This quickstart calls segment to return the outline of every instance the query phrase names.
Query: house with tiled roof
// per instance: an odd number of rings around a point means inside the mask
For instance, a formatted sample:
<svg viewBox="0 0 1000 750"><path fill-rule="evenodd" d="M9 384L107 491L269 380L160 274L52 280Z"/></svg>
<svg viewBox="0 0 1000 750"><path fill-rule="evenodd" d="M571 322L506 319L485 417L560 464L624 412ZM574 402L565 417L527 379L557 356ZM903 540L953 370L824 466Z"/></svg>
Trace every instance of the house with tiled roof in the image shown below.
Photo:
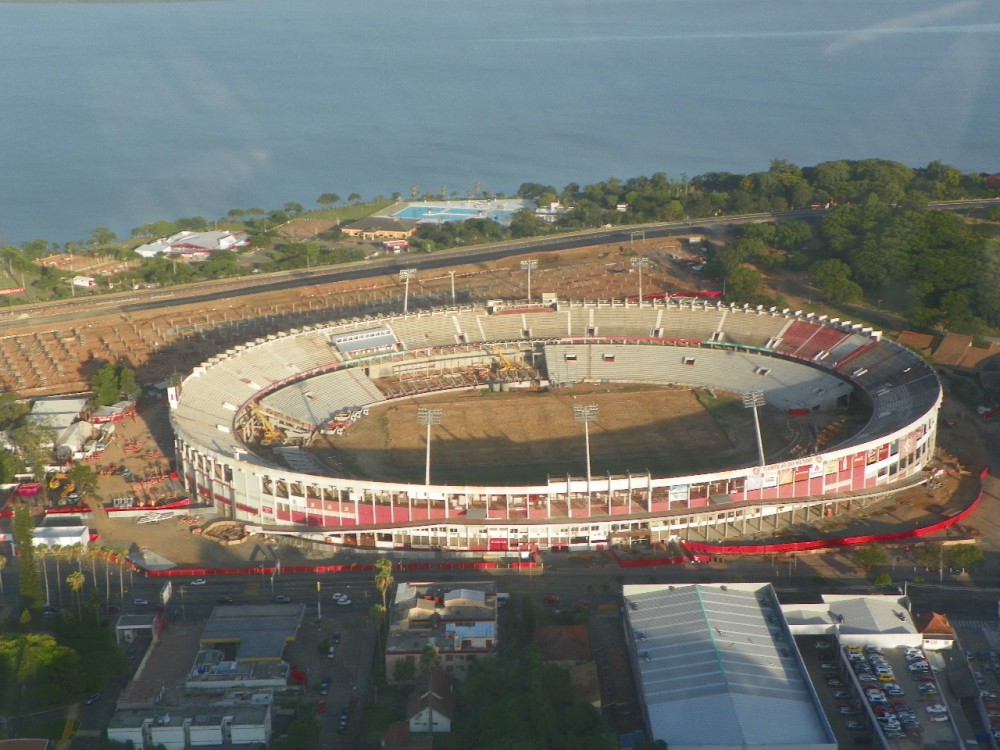
<svg viewBox="0 0 1000 750"><path fill-rule="evenodd" d="M592 657L587 627L583 625L567 625L565 626L542 626L536 627L533 638L534 643L538 647L543 663L555 665L567 669L591 661Z"/></svg>
<svg viewBox="0 0 1000 750"><path fill-rule="evenodd" d="M370 216L346 225L341 228L343 235L354 237L366 240L405 240L412 236L416 231L418 224L417 220L402 219L380 216Z"/></svg>

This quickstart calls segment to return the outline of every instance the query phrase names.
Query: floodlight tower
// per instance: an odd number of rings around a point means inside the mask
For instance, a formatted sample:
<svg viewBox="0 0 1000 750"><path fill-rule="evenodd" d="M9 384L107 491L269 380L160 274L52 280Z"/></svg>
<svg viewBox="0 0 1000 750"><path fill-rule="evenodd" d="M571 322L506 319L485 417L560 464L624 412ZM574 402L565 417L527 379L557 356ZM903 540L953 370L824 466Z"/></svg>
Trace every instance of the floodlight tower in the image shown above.
<svg viewBox="0 0 1000 750"><path fill-rule="evenodd" d="M743 405L753 410L754 421L758 453L759 466L763 467L765 463L764 451L758 413L758 409L766 404L764 396L761 391L752 391L743 393Z"/></svg>
<svg viewBox="0 0 1000 750"><path fill-rule="evenodd" d="M408 293L410 280L416 278L417 273L417 269L413 268L408 268L399 270L399 279L405 282L404 301L404 314L408 313Z"/></svg>
<svg viewBox="0 0 1000 750"><path fill-rule="evenodd" d="M418 424L426 426L426 448L425 471L425 486L429 487L430 483L430 466L431 444L431 427L441 423L442 415L442 408L426 408L422 407L417 409L417 420Z"/></svg>
<svg viewBox="0 0 1000 750"><path fill-rule="evenodd" d="M530 304L531 298L531 272L538 267L538 259L528 259L520 261L520 268L527 271L527 299Z"/></svg>
<svg viewBox="0 0 1000 750"><path fill-rule="evenodd" d="M633 257L630 261L632 268L638 269L639 275L639 303L641 304L643 298L642 277L642 272L644 268L648 268L651 264L648 257Z"/></svg>
<svg viewBox="0 0 1000 750"><path fill-rule="evenodd" d="M586 467L586 473L588 484L588 492L591 479L591 465L589 435L589 424L598 420L599 408L597 404L588 404L584 405L573 405L574 420L584 423L585 431Z"/></svg>

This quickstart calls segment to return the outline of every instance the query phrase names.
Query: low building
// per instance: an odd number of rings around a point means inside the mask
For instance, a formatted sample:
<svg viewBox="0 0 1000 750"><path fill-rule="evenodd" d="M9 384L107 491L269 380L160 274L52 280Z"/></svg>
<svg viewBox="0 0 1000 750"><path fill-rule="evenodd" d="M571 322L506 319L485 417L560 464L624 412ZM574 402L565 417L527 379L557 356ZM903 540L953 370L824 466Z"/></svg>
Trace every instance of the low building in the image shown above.
<svg viewBox="0 0 1000 750"><path fill-rule="evenodd" d="M408 240L416 231L419 222L412 220L381 216L371 216L341 227L343 234L347 236L368 240Z"/></svg>
<svg viewBox="0 0 1000 750"><path fill-rule="evenodd" d="M447 733L451 731L452 723L456 716L457 699L454 679L442 670L436 669L431 671L429 680L418 678L416 686L408 698L406 717L410 734L429 733Z"/></svg>
<svg viewBox="0 0 1000 750"><path fill-rule="evenodd" d="M581 665L591 661L592 657L587 627L583 625L568 625L566 626L539 626L535 628L533 640L539 650L543 663L550 664L566 669Z"/></svg>
<svg viewBox="0 0 1000 750"><path fill-rule="evenodd" d="M771 750L835 750L838 744L783 617L771 584L732 584L624 585L626 631L649 740L664 740L672 750L742 750L748 747L765 747Z"/></svg>
<svg viewBox="0 0 1000 750"><path fill-rule="evenodd" d="M249 245L249 237L243 232L215 231L198 232L188 230L141 245L133 250L143 258L151 258L160 255L166 255L182 257L205 256L218 251L232 250Z"/></svg>
<svg viewBox="0 0 1000 750"><path fill-rule="evenodd" d="M115 712L107 729L108 739L113 742L128 743L137 748L162 746L168 750L185 750L189 748L229 746L260 746L270 743L272 731L270 702L254 705L237 706L205 705L149 709L121 709Z"/></svg>
<svg viewBox="0 0 1000 750"><path fill-rule="evenodd" d="M917 647L922 646L922 638L909 614L905 597L892 595L844 595L824 594L820 603L787 605L781 609L789 627L794 635L824 635L835 636L841 645L875 646L893 648L903 645Z"/></svg>
<svg viewBox="0 0 1000 750"><path fill-rule="evenodd" d="M470 665L479 659L495 656L497 651L497 614L496 585L492 582L470 582L450 584L418 583L399 583L390 604L388 637L385 652L385 667L388 678L393 681L399 662L411 662L416 669L426 645L437 647L443 672L460 679L464 677Z"/></svg>

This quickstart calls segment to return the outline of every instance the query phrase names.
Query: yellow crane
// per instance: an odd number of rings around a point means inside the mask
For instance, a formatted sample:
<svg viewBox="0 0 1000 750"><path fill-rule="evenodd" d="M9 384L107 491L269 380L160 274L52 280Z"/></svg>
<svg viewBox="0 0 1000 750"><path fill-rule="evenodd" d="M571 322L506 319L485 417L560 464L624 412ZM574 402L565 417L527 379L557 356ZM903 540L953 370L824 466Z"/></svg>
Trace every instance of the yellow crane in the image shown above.
<svg viewBox="0 0 1000 750"><path fill-rule="evenodd" d="M270 420L260 407L256 404L252 404L250 408L253 415L259 423L262 431L261 442L262 446L268 446L281 444L284 440L284 434L272 424Z"/></svg>
<svg viewBox="0 0 1000 750"><path fill-rule="evenodd" d="M509 360L498 347L495 346L491 348L493 352L499 359L502 365L498 368L500 372L515 370L518 368L509 361Z"/></svg>

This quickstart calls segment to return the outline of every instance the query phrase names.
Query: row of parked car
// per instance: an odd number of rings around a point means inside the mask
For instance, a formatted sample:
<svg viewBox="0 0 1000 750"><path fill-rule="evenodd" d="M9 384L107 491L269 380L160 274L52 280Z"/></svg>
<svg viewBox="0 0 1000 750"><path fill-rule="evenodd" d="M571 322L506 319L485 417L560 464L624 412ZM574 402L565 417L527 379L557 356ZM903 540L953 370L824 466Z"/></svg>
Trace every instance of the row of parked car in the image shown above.
<svg viewBox="0 0 1000 750"><path fill-rule="evenodd" d="M980 691L980 695L983 701L992 734L995 739L1000 743L1000 700L995 692L991 690L984 689Z"/></svg>
<svg viewBox="0 0 1000 750"><path fill-rule="evenodd" d="M909 733L919 733L924 731L916 712L904 698L905 692L896 681L895 674L880 648L870 645L863 648L856 646L846 646L847 659L861 684L872 712L887 738L902 739ZM914 648L906 648L904 654L906 665L924 698L937 694L937 688L928 661L921 650ZM943 704L933 704L925 707L928 719L935 722L948 721L948 710Z"/></svg>

